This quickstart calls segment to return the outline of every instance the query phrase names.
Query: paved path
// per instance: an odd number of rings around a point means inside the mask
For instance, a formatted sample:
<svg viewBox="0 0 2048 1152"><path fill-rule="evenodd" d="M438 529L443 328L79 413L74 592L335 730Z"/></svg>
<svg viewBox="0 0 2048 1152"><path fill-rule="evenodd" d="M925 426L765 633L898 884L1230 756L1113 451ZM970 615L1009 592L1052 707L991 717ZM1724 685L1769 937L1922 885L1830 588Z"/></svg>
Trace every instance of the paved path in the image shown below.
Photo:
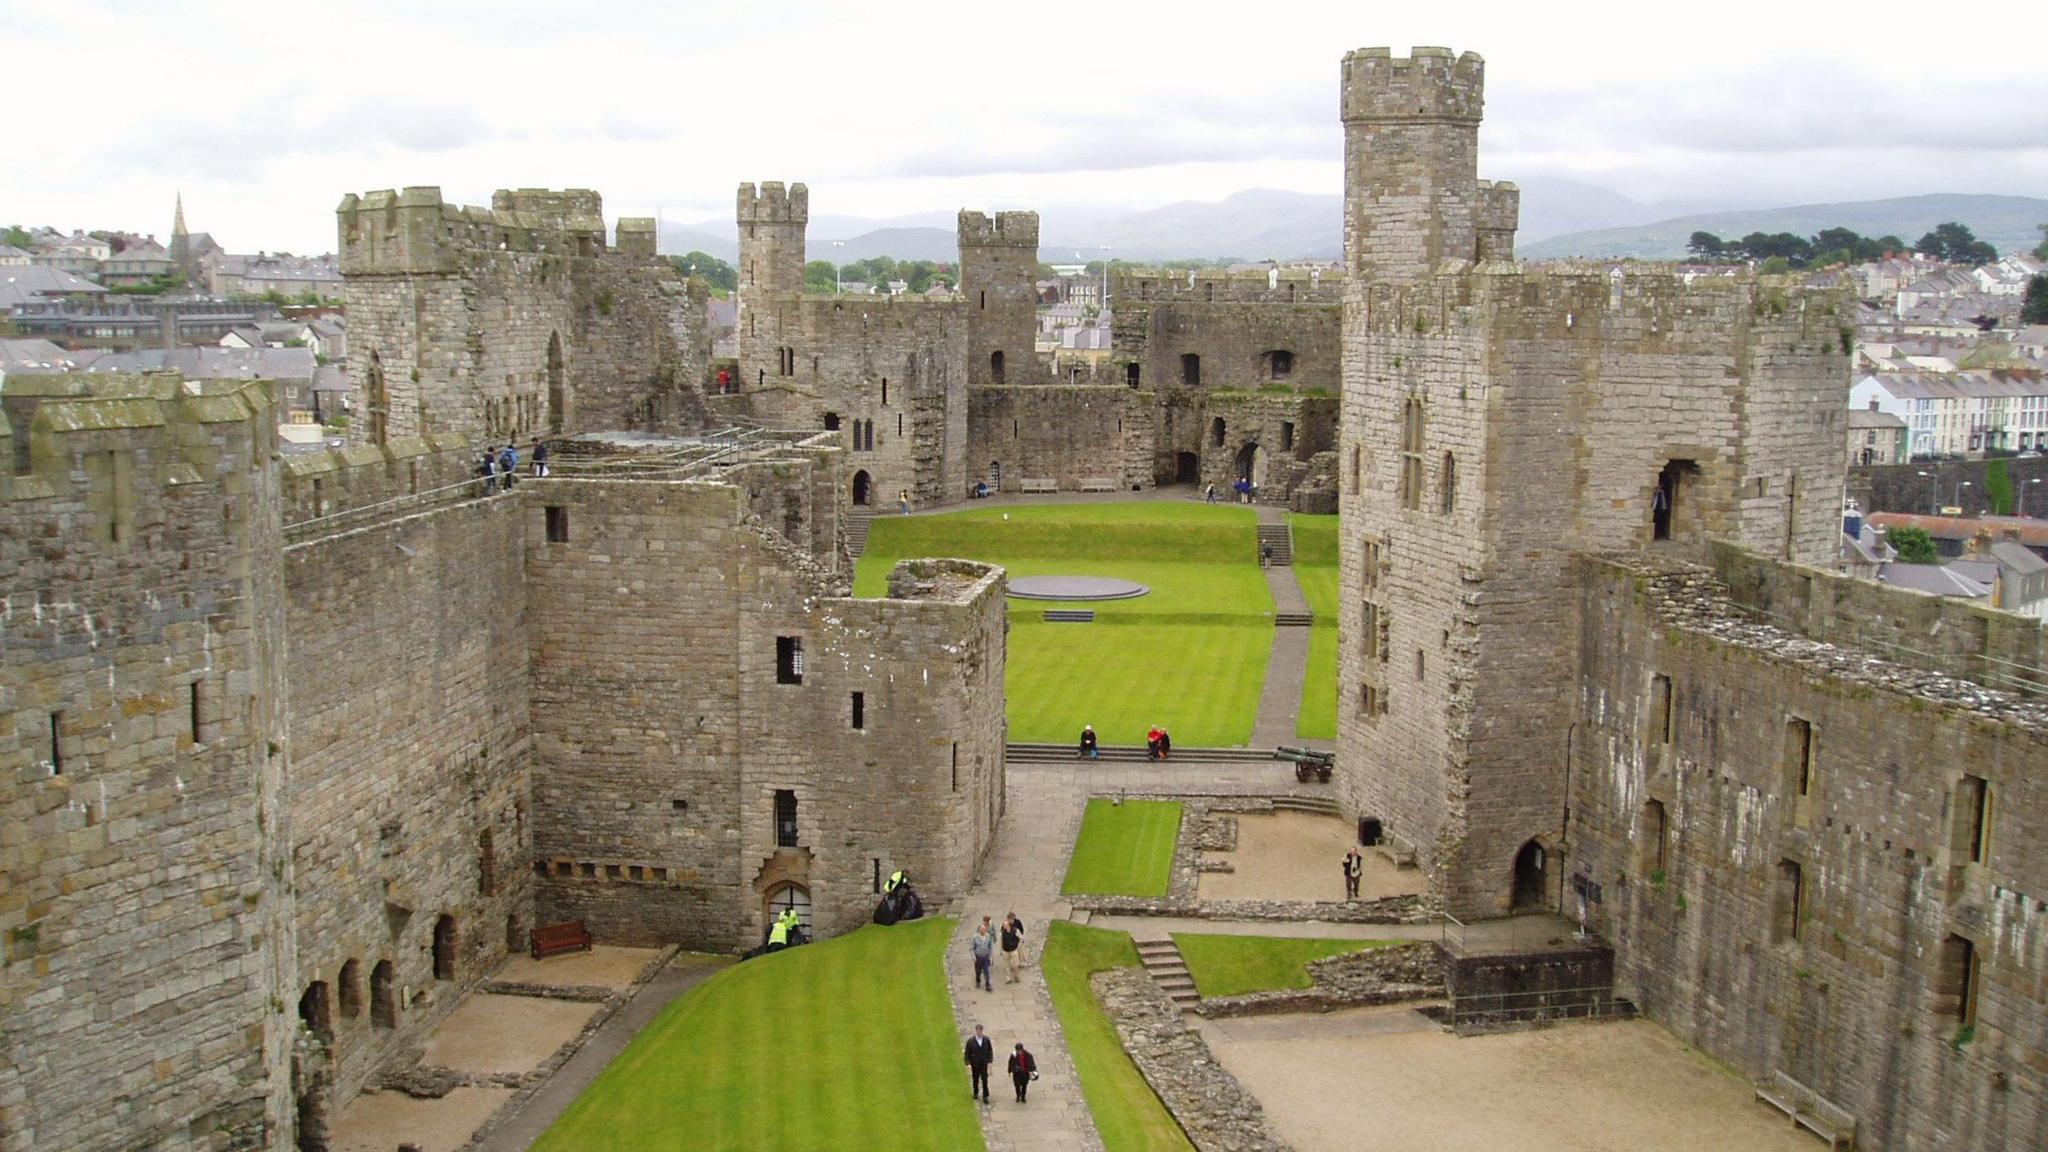
<svg viewBox="0 0 2048 1152"><path fill-rule="evenodd" d="M531 1096L513 1107L517 1109L478 1145L475 1152L525 1152L623 1049L674 999L721 968L708 964L682 968L670 965L653 977Z"/></svg>
<svg viewBox="0 0 2048 1152"><path fill-rule="evenodd" d="M1270 656L1251 741L1253 747L1272 748L1284 744L1331 750L1334 742L1298 737L1296 728L1307 670L1311 629L1302 627L1276 627ZM1263 571L1277 613L1310 611L1292 565L1266 567ZM1261 505L1257 507L1259 524L1278 524L1287 522L1285 509Z"/></svg>
<svg viewBox="0 0 2048 1152"><path fill-rule="evenodd" d="M1096 915L1087 918L1090 926L1128 932L1137 940L1158 940L1180 933L1298 938L1361 939L1438 941L1446 937L1446 926L1440 923L1412 924L1360 924L1317 921L1248 921L1182 917ZM1560 916L1543 912L1450 927L1451 939L1462 942L1462 950L1468 954L1506 953L1573 947L1574 925Z"/></svg>
<svg viewBox="0 0 2048 1152"><path fill-rule="evenodd" d="M1025 1105L1017 1104L999 1063L992 1078L993 1106L983 1111L983 1128L989 1152L1084 1152L1102 1147L1083 1097L1037 961L1051 920L1069 918L1070 905L1058 894L1088 796L1122 791L1170 793L1214 786L1262 793L1284 785L1270 763L1168 767L1097 762L1087 766L1017 764L1007 770L1007 809L976 886L954 907L961 920L947 953L947 975L958 1029L963 1038L976 1022L985 1025L1001 1058L1020 1040L1037 1056L1042 1074ZM998 955L995 992L975 991L968 942L984 914L996 923L1012 911L1026 923L1026 963L1019 984L1006 984Z"/></svg>

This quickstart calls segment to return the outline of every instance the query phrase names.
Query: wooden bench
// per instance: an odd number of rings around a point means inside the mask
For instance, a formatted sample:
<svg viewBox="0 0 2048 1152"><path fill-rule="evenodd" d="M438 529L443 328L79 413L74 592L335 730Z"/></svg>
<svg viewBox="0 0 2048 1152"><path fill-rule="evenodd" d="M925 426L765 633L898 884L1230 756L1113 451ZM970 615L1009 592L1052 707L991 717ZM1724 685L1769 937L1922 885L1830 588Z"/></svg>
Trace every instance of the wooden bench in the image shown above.
<svg viewBox="0 0 2048 1152"><path fill-rule="evenodd" d="M1025 493L1056 493L1058 489L1058 483L1056 479L1046 478L1044 479L1020 479L1019 484L1019 491Z"/></svg>
<svg viewBox="0 0 2048 1152"><path fill-rule="evenodd" d="M1784 1072L1774 1072L1771 1082L1756 1086L1755 1097L1786 1114L1795 1126L1805 1128L1829 1143L1832 1149L1854 1148L1856 1123L1853 1116Z"/></svg>
<svg viewBox="0 0 2048 1152"><path fill-rule="evenodd" d="M571 951L589 951L592 947L593 939L584 921L578 920L535 927L530 933L530 947L533 958L537 960L559 953Z"/></svg>
<svg viewBox="0 0 2048 1152"><path fill-rule="evenodd" d="M1082 492L1113 492L1118 491L1120 486L1116 480L1112 478L1096 477L1098 478L1084 478L1079 483L1079 487Z"/></svg>

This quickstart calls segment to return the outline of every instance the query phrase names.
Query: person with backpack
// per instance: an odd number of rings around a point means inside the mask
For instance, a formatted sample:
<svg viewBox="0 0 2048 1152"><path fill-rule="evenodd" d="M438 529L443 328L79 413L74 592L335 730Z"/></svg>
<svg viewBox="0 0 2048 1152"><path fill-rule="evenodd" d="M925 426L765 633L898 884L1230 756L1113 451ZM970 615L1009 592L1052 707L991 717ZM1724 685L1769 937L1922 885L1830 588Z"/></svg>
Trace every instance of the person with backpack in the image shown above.
<svg viewBox="0 0 2048 1152"><path fill-rule="evenodd" d="M482 480L482 495L489 496L496 492L495 467L494 456L486 449L482 457L478 473Z"/></svg>
<svg viewBox="0 0 2048 1152"><path fill-rule="evenodd" d="M517 471L518 457L515 446L509 442L498 455L498 469L504 479L504 486L508 492L512 488Z"/></svg>
<svg viewBox="0 0 2048 1152"><path fill-rule="evenodd" d="M1008 1070L1013 1080L1017 1102L1021 1103L1026 1102L1027 1092L1029 1083L1037 1078L1037 1071L1034 1058L1020 1041L1015 1046L1008 1062Z"/></svg>

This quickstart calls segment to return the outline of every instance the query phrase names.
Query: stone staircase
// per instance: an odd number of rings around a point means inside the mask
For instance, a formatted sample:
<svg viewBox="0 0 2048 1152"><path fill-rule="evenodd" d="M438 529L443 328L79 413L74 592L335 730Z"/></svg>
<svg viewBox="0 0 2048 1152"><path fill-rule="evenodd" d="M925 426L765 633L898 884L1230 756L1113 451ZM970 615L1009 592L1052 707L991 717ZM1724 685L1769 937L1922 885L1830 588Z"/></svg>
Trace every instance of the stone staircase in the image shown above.
<svg viewBox="0 0 2048 1152"><path fill-rule="evenodd" d="M1259 551L1262 556L1269 547L1271 551L1270 565L1275 566L1292 566L1291 538L1287 525L1262 523L1257 526Z"/></svg>
<svg viewBox="0 0 2048 1152"><path fill-rule="evenodd" d="M1311 627L1314 622L1313 614L1309 612L1277 612L1275 616L1275 623L1277 627Z"/></svg>
<svg viewBox="0 0 2048 1152"><path fill-rule="evenodd" d="M1092 610L1078 609L1046 609L1043 614L1044 622L1083 623L1092 623L1095 619L1095 614Z"/></svg>
<svg viewBox="0 0 2048 1152"><path fill-rule="evenodd" d="M873 518L873 512L854 512L849 514L846 524L846 534L849 552L852 557L858 559L864 553L867 543L870 525Z"/></svg>
<svg viewBox="0 0 2048 1152"><path fill-rule="evenodd" d="M1187 748L1175 746L1165 764L1198 763L1246 764L1269 762L1274 758L1271 749ZM1037 743L1009 743L1006 749L1006 760L1010 763L1071 763L1077 759L1078 733L1075 742L1059 744ZM1100 761L1126 763L1147 761L1147 751L1143 745L1115 746L1103 744L1098 748Z"/></svg>
<svg viewBox="0 0 2048 1152"><path fill-rule="evenodd" d="M1336 801L1327 797L1315 796L1278 795L1271 798L1272 808L1277 811L1295 811L1335 817L1341 816L1341 811Z"/></svg>
<svg viewBox="0 0 2048 1152"><path fill-rule="evenodd" d="M1183 1012L1190 1011L1199 1004L1200 998L1191 975L1174 941L1169 937L1155 940L1139 940L1135 942L1141 963L1148 974Z"/></svg>

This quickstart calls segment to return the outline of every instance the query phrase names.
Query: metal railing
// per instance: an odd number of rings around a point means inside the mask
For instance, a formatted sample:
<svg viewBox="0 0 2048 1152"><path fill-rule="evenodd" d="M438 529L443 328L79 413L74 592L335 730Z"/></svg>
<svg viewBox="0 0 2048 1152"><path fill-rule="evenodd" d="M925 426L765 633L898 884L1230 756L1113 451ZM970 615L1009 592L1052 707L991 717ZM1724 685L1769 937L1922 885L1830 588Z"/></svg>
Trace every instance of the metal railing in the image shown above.
<svg viewBox="0 0 2048 1152"><path fill-rule="evenodd" d="M282 534L287 544L302 542L310 538L329 535L420 511L486 495L484 478L479 476L421 491L367 504L353 506L283 525Z"/></svg>
<svg viewBox="0 0 2048 1152"><path fill-rule="evenodd" d="M1518 992L1472 993L1460 994L1453 990L1448 1001L1445 1020L1453 1026L1475 1023L1521 1023L1554 1020L1603 1018L1633 1012L1633 1006L1615 996L1612 985Z"/></svg>
<svg viewBox="0 0 2048 1152"><path fill-rule="evenodd" d="M1556 940L1569 937L1576 946L1575 928L1568 922L1552 914L1532 914L1492 919L1470 925L1445 912L1439 924L1439 942L1454 955L1515 954L1549 949Z"/></svg>

